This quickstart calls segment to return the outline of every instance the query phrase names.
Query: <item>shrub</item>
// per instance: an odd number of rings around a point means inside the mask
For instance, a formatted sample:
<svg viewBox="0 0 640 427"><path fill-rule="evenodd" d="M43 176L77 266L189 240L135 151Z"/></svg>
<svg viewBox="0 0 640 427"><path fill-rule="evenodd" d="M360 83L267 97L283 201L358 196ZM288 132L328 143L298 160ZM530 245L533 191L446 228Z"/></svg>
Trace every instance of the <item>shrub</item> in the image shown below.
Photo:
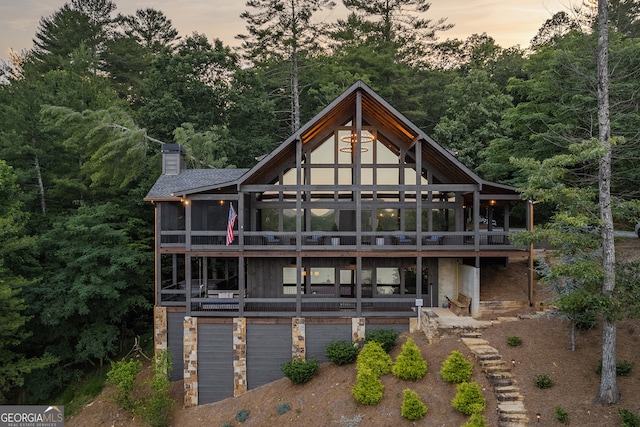
<svg viewBox="0 0 640 427"><path fill-rule="evenodd" d="M248 420L250 411L246 409L241 409L241 410L237 412L236 417L235 417L238 422L244 422Z"/></svg>
<svg viewBox="0 0 640 427"><path fill-rule="evenodd" d="M427 372L427 363L423 358L418 347L415 343L412 338L408 338L406 342L403 344L401 352L396 359L395 363L392 368L392 372L396 377L407 380L417 380L423 378Z"/></svg>
<svg viewBox="0 0 640 427"><path fill-rule="evenodd" d="M454 350L441 365L440 374L445 381L456 384L462 383L468 381L473 371L473 366L469 361L465 359L461 352Z"/></svg>
<svg viewBox="0 0 640 427"><path fill-rule="evenodd" d="M169 392L170 386L169 375L171 371L171 353L166 349L156 355L153 361L153 369L154 373L151 382L151 394L149 398L141 403L141 411L144 418L151 427L164 427L168 425L173 407L175 403L171 398Z"/></svg>
<svg viewBox="0 0 640 427"><path fill-rule="evenodd" d="M365 333L365 344L372 341L380 343L383 349L388 353L395 347L399 332L391 329L374 329L370 331Z"/></svg>
<svg viewBox="0 0 640 427"><path fill-rule="evenodd" d="M117 391L114 398L116 402L126 410L130 410L134 409L134 402L130 396L134 386L136 376L142 368L142 364L140 360L132 360L127 361L123 360L111 363L111 369L107 374L107 382L115 387Z"/></svg>
<svg viewBox="0 0 640 427"><path fill-rule="evenodd" d="M567 411L562 407L560 406L556 406L555 409L555 416L558 421L564 424L569 424L569 415Z"/></svg>
<svg viewBox="0 0 640 427"><path fill-rule="evenodd" d="M329 361L337 365L344 365L352 363L355 361L358 355L359 351L358 345L346 340L344 341L334 341L328 344L325 348L325 355Z"/></svg>
<svg viewBox="0 0 640 427"><path fill-rule="evenodd" d="M381 400L383 396L384 385L377 375L369 369L363 367L362 369L358 369L358 373L356 377L356 382L351 391L354 397L359 403L367 405L377 405Z"/></svg>
<svg viewBox="0 0 640 427"><path fill-rule="evenodd" d="M463 382L457 385L457 392L452 401L452 406L461 413L466 415L477 414L483 412L486 406L486 401L478 384L474 382Z"/></svg>
<svg viewBox="0 0 640 427"><path fill-rule="evenodd" d="M427 407L421 400L418 394L414 391L406 388L403 392L403 400L401 410L401 416L409 420L418 420L424 417L427 412Z"/></svg>
<svg viewBox="0 0 640 427"><path fill-rule="evenodd" d="M486 427L486 421L483 415L476 413L472 414L469 420L469 421L465 423L462 427Z"/></svg>
<svg viewBox="0 0 640 427"><path fill-rule="evenodd" d="M281 404L276 407L276 410L279 415L282 415L286 413L291 410L291 406L287 403L283 403L285 404Z"/></svg>
<svg viewBox="0 0 640 427"><path fill-rule="evenodd" d="M517 336L509 336L506 338L507 344L508 346L513 347L517 347L521 345L522 344L522 340L521 337Z"/></svg>
<svg viewBox="0 0 640 427"><path fill-rule="evenodd" d="M392 366L393 365L391 357L385 352L380 343L373 341L365 344L363 348L359 353L356 362L356 366L357 370L367 369L377 376L385 375L391 372Z"/></svg>
<svg viewBox="0 0 640 427"><path fill-rule="evenodd" d="M618 412L622 420L622 427L640 427L640 417L636 414L626 409L622 408Z"/></svg>
<svg viewBox="0 0 640 427"><path fill-rule="evenodd" d="M545 374L540 374L535 377L535 386L541 389L549 388L553 386L553 382L549 376Z"/></svg>
<svg viewBox="0 0 640 427"><path fill-rule="evenodd" d="M319 368L319 364L317 360L312 358L310 359L305 359L297 358L283 364L281 368L283 374L295 384L302 384L311 380L318 372Z"/></svg>

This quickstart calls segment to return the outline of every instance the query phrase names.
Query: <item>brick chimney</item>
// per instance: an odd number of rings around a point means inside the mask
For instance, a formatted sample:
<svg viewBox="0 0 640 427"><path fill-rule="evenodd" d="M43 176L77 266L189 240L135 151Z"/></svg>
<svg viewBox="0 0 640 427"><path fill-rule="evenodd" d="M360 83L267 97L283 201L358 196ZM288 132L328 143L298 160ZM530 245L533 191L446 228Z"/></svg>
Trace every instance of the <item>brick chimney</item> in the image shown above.
<svg viewBox="0 0 640 427"><path fill-rule="evenodd" d="M161 149L162 155L162 175L176 175L180 174L182 170L186 169L186 165L184 157L185 151L183 147L179 144L163 144Z"/></svg>

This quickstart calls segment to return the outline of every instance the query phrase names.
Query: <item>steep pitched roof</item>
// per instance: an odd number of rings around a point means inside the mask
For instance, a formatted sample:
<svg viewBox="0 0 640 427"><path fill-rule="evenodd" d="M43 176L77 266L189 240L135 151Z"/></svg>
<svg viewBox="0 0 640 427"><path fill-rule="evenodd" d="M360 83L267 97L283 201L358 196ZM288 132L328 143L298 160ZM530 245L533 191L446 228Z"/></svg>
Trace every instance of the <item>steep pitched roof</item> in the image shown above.
<svg viewBox="0 0 640 427"><path fill-rule="evenodd" d="M423 141L422 155L425 162L442 177L446 176L450 182L482 184L483 180L459 161L453 154L438 144L397 110L378 95L362 81L358 81L302 127L298 132L291 136L272 152L263 158L240 181L253 184L269 182L277 178L277 172L282 166L295 167L295 159L296 141L301 140L305 144L312 141L329 137L336 126L340 126L354 116L358 93L360 94L363 121L376 128L377 132L391 140L398 141L408 147L413 146L419 138Z"/></svg>

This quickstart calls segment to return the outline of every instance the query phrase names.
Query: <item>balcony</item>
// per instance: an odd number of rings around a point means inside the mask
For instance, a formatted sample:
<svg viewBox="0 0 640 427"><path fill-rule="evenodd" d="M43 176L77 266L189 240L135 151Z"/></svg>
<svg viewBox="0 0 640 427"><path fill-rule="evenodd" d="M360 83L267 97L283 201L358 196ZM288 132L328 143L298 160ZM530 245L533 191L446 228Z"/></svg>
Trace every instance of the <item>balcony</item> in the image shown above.
<svg viewBox="0 0 640 427"><path fill-rule="evenodd" d="M311 232L304 232L299 235L293 232L277 232L253 231L241 233L235 232L235 239L230 245L226 245L226 233L222 231L194 231L188 236L185 231L161 231L160 242L161 248L184 248L188 250L243 251L289 251L296 250L319 251L393 251L416 251L497 250L502 249L512 250L523 249L512 246L509 237L509 231L500 230L480 230L476 232L425 232L421 233L396 231L392 232L329 232L325 231Z"/></svg>

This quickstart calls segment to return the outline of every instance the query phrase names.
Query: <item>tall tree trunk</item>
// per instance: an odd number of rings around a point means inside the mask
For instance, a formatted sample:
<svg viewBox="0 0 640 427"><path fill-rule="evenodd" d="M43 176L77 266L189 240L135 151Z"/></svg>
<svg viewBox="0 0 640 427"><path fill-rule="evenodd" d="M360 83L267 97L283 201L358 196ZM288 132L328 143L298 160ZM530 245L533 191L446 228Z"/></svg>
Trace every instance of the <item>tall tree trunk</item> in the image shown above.
<svg viewBox="0 0 640 427"><path fill-rule="evenodd" d="M292 26L293 40L291 64L292 67L291 72L291 85L292 107L292 133L294 133L301 127L300 118L299 88L298 73L298 52L297 47L298 43L296 10L295 9L295 0L291 0L292 14Z"/></svg>
<svg viewBox="0 0 640 427"><path fill-rule="evenodd" d="M598 0L598 106L599 142L604 149L604 153L599 161L599 192L600 214L602 222L603 264L603 280L602 291L605 296L611 297L615 287L615 249L613 231L613 223L610 188L611 176L611 154L609 100L608 38L608 2L604 0ZM601 404L613 404L619 402L620 396L617 388L616 375L616 322L606 314L603 327L601 383L597 399Z"/></svg>
<svg viewBox="0 0 640 427"><path fill-rule="evenodd" d="M38 189L40 197L41 211L43 215L46 215L46 202L44 186L42 177L41 168L39 164L39 159L36 153L34 157L34 165L36 173L38 185Z"/></svg>

